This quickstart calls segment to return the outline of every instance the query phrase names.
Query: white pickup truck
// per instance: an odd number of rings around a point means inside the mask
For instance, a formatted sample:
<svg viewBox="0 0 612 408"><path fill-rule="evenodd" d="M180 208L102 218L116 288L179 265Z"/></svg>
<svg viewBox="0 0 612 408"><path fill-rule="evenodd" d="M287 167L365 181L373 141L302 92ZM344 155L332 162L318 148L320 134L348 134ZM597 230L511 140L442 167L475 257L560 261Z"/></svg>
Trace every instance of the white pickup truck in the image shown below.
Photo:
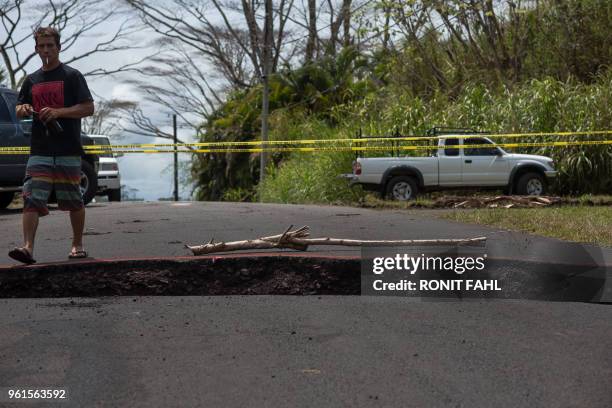
<svg viewBox="0 0 612 408"><path fill-rule="evenodd" d="M478 187L485 188L503 188L506 194L533 195L544 195L547 189L547 180L557 175L552 159L544 156L507 153L488 138L483 136L446 135L437 137L437 152L431 157L398 157L358 158L353 164L353 174L343 175L351 180L351 185L362 185L364 189L380 192L385 198L404 201L414 199L420 191L427 191L454 188ZM492 147L452 148L451 145L490 145Z"/></svg>

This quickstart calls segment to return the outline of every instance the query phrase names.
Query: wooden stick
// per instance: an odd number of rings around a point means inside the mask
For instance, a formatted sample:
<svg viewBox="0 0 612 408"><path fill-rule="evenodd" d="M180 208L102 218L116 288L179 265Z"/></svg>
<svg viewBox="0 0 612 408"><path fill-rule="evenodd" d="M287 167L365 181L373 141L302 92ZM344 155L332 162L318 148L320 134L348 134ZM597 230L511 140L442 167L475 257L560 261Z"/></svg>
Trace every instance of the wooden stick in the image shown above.
<svg viewBox="0 0 612 408"><path fill-rule="evenodd" d="M292 236L299 237L305 237L309 236L309 228L308 226L304 226L299 229L291 232ZM284 234L281 234L277 235L265 237L262 237L258 238L259 240L270 241L278 241L283 235Z"/></svg>
<svg viewBox="0 0 612 408"><path fill-rule="evenodd" d="M421 240L357 240L349 239L327 238L297 239L291 241L295 243L301 243L307 245L328 245L377 247L380 246L425 246L448 245L463 245L486 241L486 237L475 237L477 238L459 239L443 239Z"/></svg>
<svg viewBox="0 0 612 408"><path fill-rule="evenodd" d="M203 255L218 252L222 252L242 250L260 249L288 248L302 251L306 251L310 245L325 245L379 247L386 246L424 246L447 245L466 245L486 241L486 237L481 237L465 239L445 239L423 240L362 240L331 238L307 238L309 235L309 227L305 226L295 231L290 231L291 226L282 234L258 238L259 239L228 242L211 243L212 241L207 244L192 246L186 246L195 255Z"/></svg>

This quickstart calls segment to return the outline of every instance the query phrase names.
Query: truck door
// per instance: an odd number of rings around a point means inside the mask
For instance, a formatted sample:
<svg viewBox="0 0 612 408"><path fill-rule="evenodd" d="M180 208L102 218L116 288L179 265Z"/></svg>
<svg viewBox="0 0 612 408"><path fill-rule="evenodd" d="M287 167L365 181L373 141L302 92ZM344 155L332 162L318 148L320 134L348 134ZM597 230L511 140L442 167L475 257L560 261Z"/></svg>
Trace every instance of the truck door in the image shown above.
<svg viewBox="0 0 612 408"><path fill-rule="evenodd" d="M492 144L490 140L483 138L465 138L463 141L464 145L492 145L488 147L463 148L462 175L464 185L494 186L497 185L502 186L507 184L508 176L508 160L502 155L498 154L502 152Z"/></svg>
<svg viewBox="0 0 612 408"><path fill-rule="evenodd" d="M10 92L0 92L0 147L26 147L30 145L30 139L25 134L20 124L17 120L15 110L17 99L16 93ZM5 186L11 186L20 185L25 175L25 169L28 158L28 154L10 155L4 154L0 154L0 182Z"/></svg>
<svg viewBox="0 0 612 408"><path fill-rule="evenodd" d="M462 181L461 171L462 169L462 158L460 155L460 149L446 147L449 146L456 146L460 144L458 138L444 138L439 140L438 158L439 178L438 184L441 186L446 186L461 185Z"/></svg>

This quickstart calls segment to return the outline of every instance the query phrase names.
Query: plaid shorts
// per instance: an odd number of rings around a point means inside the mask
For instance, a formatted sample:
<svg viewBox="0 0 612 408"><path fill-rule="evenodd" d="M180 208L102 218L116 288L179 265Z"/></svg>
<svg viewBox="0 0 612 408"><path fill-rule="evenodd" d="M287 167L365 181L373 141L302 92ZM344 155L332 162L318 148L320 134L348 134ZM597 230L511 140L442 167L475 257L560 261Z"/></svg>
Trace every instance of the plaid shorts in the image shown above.
<svg viewBox="0 0 612 408"><path fill-rule="evenodd" d="M38 156L30 156L27 165L23 188L24 212L37 212L42 216L49 214L47 204L51 191L55 190L59 210L70 211L78 210L84 207L82 194L80 189L81 169L81 158L77 156L60 156L56 157Z"/></svg>

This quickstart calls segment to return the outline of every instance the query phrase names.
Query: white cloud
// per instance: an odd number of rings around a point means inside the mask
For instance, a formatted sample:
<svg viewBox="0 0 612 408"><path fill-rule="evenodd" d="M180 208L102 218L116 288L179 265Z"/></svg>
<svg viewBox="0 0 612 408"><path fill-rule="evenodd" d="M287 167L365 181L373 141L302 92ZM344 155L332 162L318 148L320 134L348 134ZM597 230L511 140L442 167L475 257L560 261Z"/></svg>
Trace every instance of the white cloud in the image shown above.
<svg viewBox="0 0 612 408"><path fill-rule="evenodd" d="M137 98L136 93L129 84L124 83L120 83L113 86L110 98L113 99L126 101L137 102L139 98Z"/></svg>

